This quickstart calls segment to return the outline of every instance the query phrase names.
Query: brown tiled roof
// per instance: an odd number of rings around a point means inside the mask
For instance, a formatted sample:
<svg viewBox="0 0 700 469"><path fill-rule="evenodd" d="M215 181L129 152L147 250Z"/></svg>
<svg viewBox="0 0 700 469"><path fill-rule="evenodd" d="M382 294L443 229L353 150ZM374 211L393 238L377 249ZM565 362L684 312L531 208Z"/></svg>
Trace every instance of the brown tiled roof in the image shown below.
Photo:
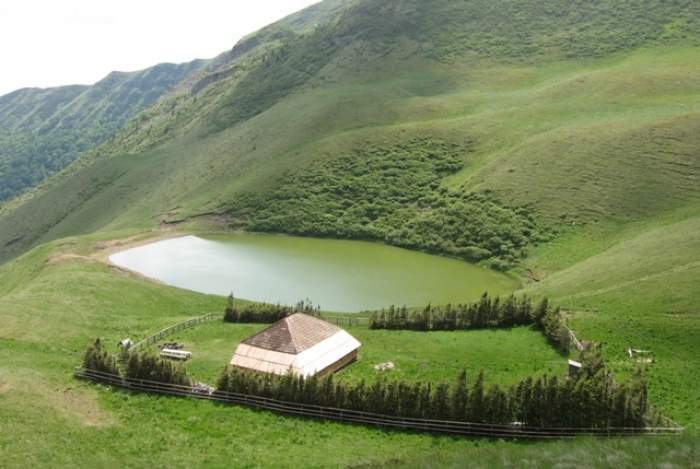
<svg viewBox="0 0 700 469"><path fill-rule="evenodd" d="M292 354L298 354L340 331L341 329L323 320L300 313L296 313L277 322L255 335L243 341L243 344L263 349Z"/></svg>

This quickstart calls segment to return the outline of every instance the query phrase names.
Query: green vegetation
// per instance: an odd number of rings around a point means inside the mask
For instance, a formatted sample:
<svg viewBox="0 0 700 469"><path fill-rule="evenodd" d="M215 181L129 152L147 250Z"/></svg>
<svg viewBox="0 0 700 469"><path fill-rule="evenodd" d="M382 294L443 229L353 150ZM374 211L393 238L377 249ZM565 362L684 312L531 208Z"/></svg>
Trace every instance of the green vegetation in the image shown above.
<svg viewBox="0 0 700 469"><path fill-rule="evenodd" d="M119 374L119 371L116 360L113 355L108 353L103 347L101 342L98 338L86 351L83 360L83 368L107 374Z"/></svg>
<svg viewBox="0 0 700 469"><path fill-rule="evenodd" d="M329 376L323 378L306 378L288 375L284 377L248 372L234 368L226 368L217 381L217 391L240 393L292 402L320 405L397 416L503 424L518 421L534 426L557 427L603 428L608 426L627 427L657 424L658 416L653 415L648 407L647 387L640 374L636 374L632 384L615 384L611 374L604 366L599 349L591 347L582 354L583 369L573 379L563 380L555 375L545 375L538 378L528 377L504 390L497 384L485 388L483 369L468 391L466 371L462 371L456 384L449 385L444 382L401 381L386 378L378 371L368 383L364 378L349 381L347 377L358 364L352 365L339 374L339 380ZM126 377L186 385L191 382L184 369L147 354L132 353L129 358ZM226 352L211 350L211 331L217 332L219 345L223 344L230 353L233 328L212 324L206 326L208 333L202 334L198 327L183 334L195 343L195 354L202 352L210 361L212 356L222 359ZM198 373L208 368L199 363L207 360L198 359L195 368ZM470 335L458 338L465 343L469 343ZM370 351L378 345L371 343L365 345ZM219 368L224 361L214 361L214 367ZM455 351L439 358L453 356ZM546 302L539 309L547 310ZM532 357L534 349L527 352Z"/></svg>
<svg viewBox="0 0 700 469"><path fill-rule="evenodd" d="M405 306L399 308L393 307L371 312L369 319L369 328L374 329L434 331L447 330L467 330L491 328L510 328L515 326L536 325L563 353L568 353L570 348L570 334L560 308L551 308L547 298L542 299L537 307L533 309L532 300L526 296L519 299L512 295L501 301L500 297L492 298L485 292L478 303L438 306L429 305L421 309L409 311Z"/></svg>
<svg viewBox="0 0 700 469"><path fill-rule="evenodd" d="M393 148L374 148L370 146L284 175L273 185L270 192L241 198L232 210L233 214L250 214L249 230L265 232L281 232L289 234L382 240L393 245L456 256L474 262L493 257L491 265L502 270L512 267L515 261L525 256L529 242L546 240L536 229L536 223L528 210L504 207L488 192L482 194L440 189L440 180L463 169L461 155L466 149L440 141L415 137Z"/></svg>
<svg viewBox="0 0 700 469"><path fill-rule="evenodd" d="M114 72L93 86L70 86L47 89L23 89L0 97L0 203L18 195L66 167L82 153L106 141L130 119L173 90L184 78L204 65L205 61L198 60L182 65L162 64L140 72L128 73Z"/></svg>
<svg viewBox="0 0 700 469"><path fill-rule="evenodd" d="M565 263L545 280L529 287L528 294L547 294L553 301L566 307L569 324L579 337L603 342L606 361L617 375L630 375L639 364L627 354L628 347L651 350L656 362L644 365L646 379L657 384L650 386L650 402L665 402L664 412L675 420L680 420L692 430L698 428L697 410L700 406L700 377L693 371L699 357L696 345L700 332L700 316L697 305L700 301L700 292L697 287L700 276L700 217L678 212L674 217L637 225L632 229L614 228L616 240L599 227L591 227L536 253L531 262L532 270L546 270L555 263ZM585 261L576 260L581 251L591 249L597 245L596 254L587 254Z"/></svg>
<svg viewBox="0 0 700 469"><path fill-rule="evenodd" d="M584 446L587 452L579 461L600 461L611 447L624 454L622 461L635 460L632 454L645 453L649 461L685 462L697 449L697 442L689 438L672 439L576 440L564 446L546 441L534 444L539 453L524 444L430 436L295 419L229 406L114 391L76 382L71 376L84 348L95 336L105 337L104 343L113 344L128 336L136 340L182 319L209 311L220 311L226 300L153 284L96 261L111 239L131 237L132 231L63 240L41 247L0 268L0 359L3 375L1 419L15 429L12 434L0 433L0 447L13 449L5 461L10 466L27 460L56 465L100 463L104 459L118 457L124 464L141 465L144 450L149 452L149 462L178 465L184 461L203 463L192 458L193 451L207 453L207 464L230 463L233 433L237 462L255 465L275 464L274 448L282 444L293 457L286 465L294 466L297 457L307 465L322 465L331 450L341 465L356 463L358 450L368 464L411 464L440 447L439 459L446 461L466 457L490 460L493 450L512 460L527 454L534 461L566 460ZM370 330L364 325L349 329L363 344L362 359L337 376L351 382L376 377L373 365L394 360L398 367L389 375L397 379L438 381L456 376L465 367L469 376L475 377L483 367L489 382L508 386L533 373L563 374L566 362L548 346L543 335L527 329L429 332ZM206 324L185 333L204 333L201 348L195 340L192 349L203 361L188 364L188 372L196 379L214 380L235 349L236 342L255 333L261 326L219 322ZM647 368L651 404L685 424L693 422L694 410L676 407L672 396L663 392L666 381L653 369ZM674 397L690 399L694 390L679 386ZM166 452L161 449L160 437L171 441ZM103 448L99 453L84 450L89 447ZM176 340L188 342L184 331ZM661 349L657 356L665 361L667 356ZM60 440L46 435L61 435ZM154 427L160 436L154 439Z"/></svg>
<svg viewBox="0 0 700 469"><path fill-rule="evenodd" d="M124 375L126 377L131 379L153 381L178 385L187 386L192 384L191 380L182 366L176 364L169 360L164 359L158 356L135 352L129 354Z"/></svg>
<svg viewBox="0 0 700 469"><path fill-rule="evenodd" d="M359 319L349 326L346 319L341 326L361 342L360 360L340 371L337 376L340 380L355 383L361 380L371 383L383 377L404 380L409 382L420 381L441 382L447 380L452 381L463 369L474 378L482 369L487 377L487 384L512 385L529 376L539 376L546 373L563 376L566 372L566 358L555 351L539 331L526 327L517 327L512 329L432 332L369 330L365 320ZM229 363L238 343L260 331L264 326L257 324L211 322L178 333L167 339L184 344L194 357L186 363L187 372L196 380L214 384L225 366ZM395 363L395 368L385 372L378 371L373 366L389 362ZM156 352L158 347L154 347L149 351Z"/></svg>
<svg viewBox="0 0 700 469"><path fill-rule="evenodd" d="M162 100L124 125L115 136L36 190L0 208L0 296L0 421L13 432L0 432L0 451L7 466L106 466L116 460L126 466L224 466L322 466L330 460L337 466L503 466L693 467L697 463L700 396L699 352L700 212L700 80L698 3L691 0L596 0L588 2L363 0L328 4L253 35L207 70L195 94L186 90ZM375 161L369 151L397 152L417 174L396 174L413 182L429 176L427 217L425 228L416 247L460 256L448 223L441 223L439 202L460 207L454 218L472 235L490 223L489 213L532 217L534 230L551 240L527 243L527 254L514 246L502 258L530 281L523 293L562 305L568 323L581 338L603 342L605 363L622 380L642 365L652 405L688 429L683 437L520 443L436 437L279 417L270 413L194 401L133 394L80 384L69 378L86 345L100 335L110 343L130 335L136 338L195 314L221 310L223 300L155 285L92 259L97 241L125 237L162 225L186 230L247 228L255 214L235 211L256 200L269 200L280 180L301 210L293 226L315 218L336 229L334 215L343 214L324 179L356 178L335 160ZM546 338L527 329L427 332L361 329L350 331L366 344L363 360L343 372L349 381L377 374L366 364L397 360L397 379L438 380L455 376L466 366L473 377L484 362L488 379L506 386L531 373L547 368L549 350L531 355L533 337L546 347ZM459 165L444 174L396 149L416 137L458 149ZM287 175L323 175L313 206L300 199ZM241 331L211 346L212 364L229 360L236 338L256 331L252 326L221 323ZM628 346L653 350L655 363L639 363L625 353ZM347 199L363 213L370 206L362 193ZM372 239L383 239L404 225L392 222ZM379 181L360 177L352 182L372 186ZM267 94L278 76L280 94Z"/></svg>
<svg viewBox="0 0 700 469"><path fill-rule="evenodd" d="M284 318L292 314L301 313L317 316L320 314L319 309L309 302L303 301L292 307L283 305L275 305L256 303L247 303L240 307L236 307L233 293L228 298L228 303L224 315L224 321L235 323L271 323Z"/></svg>
<svg viewBox="0 0 700 469"><path fill-rule="evenodd" d="M245 394L285 401L339 408L392 416L429 419L504 424L515 422L546 428L577 428L642 427L659 421L649 413L646 384L638 373L631 384L616 384L604 366L599 351L592 349L582 355L583 369L574 377L561 382L557 376L544 376L534 381L530 376L509 389L502 389L497 385L485 388L483 371L479 373L471 386L467 386L467 374L463 371L454 384L378 380L368 385L363 381L353 384L338 382L331 376L306 378L289 374L282 376L252 372L232 367L223 372L217 383L217 391Z"/></svg>

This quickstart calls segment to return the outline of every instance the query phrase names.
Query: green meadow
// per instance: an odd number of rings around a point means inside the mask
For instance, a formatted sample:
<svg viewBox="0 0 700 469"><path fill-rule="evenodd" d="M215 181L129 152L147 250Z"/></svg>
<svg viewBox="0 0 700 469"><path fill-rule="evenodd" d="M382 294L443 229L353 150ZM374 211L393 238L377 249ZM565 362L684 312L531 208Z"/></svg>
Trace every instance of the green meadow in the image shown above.
<svg viewBox="0 0 700 469"><path fill-rule="evenodd" d="M675 373L682 372L686 381L693 362L679 357L671 370L664 349L651 344L659 360L649 370L654 405L689 429L685 435L671 438L581 439L565 442L512 442L484 439L468 439L402 432L294 418L232 406L167 397L134 394L76 380L71 375L88 343L100 336L111 346L125 336L140 338L179 321L204 313L220 311L226 300L167 287L109 266L97 259L104 256L111 238L133 236L133 231L70 239L45 245L0 268L0 320L3 325L0 340L0 416L4 424L0 437L0 447L8 466L29 463L52 466L77 465L112 466L115 461L128 466L159 464L174 467L208 464L215 466L327 466L330 451L338 465L392 465L459 466L477 458L482 467L500 463L605 465L611 459L627 468L642 462L690 468L699 449L693 426L699 422L692 406L680 407L675 402L692 399L696 390L677 385ZM391 360L396 363L395 376L408 379L450 380L461 369L486 371L487 381L507 383L528 374L544 371L565 372L564 357L553 351L539 333L523 328L503 331L419 332L371 331L358 325L349 329L363 344L361 359L340 373L342 379L371 379L378 374L371 365ZM174 335L194 349L195 357L188 366L195 378L214 379L230 357L238 340L260 329L260 325L227 324L216 321ZM581 330L592 336L601 329Z"/></svg>
<svg viewBox="0 0 700 469"><path fill-rule="evenodd" d="M363 379L367 382L382 378L411 381L454 382L461 371L465 370L474 380L482 369L489 384L512 384L528 376L552 372L563 376L566 372L566 359L554 350L540 332L524 327L502 330L456 331L427 332L371 330L365 325L342 326L362 343L359 360L337 373L338 379L355 381ZM263 329L265 325L225 323L217 320L169 336L162 341L177 341L193 353L193 358L186 363L186 369L194 379L214 385L222 370L230 361L238 343ZM391 361L397 368L379 373L373 366ZM150 350L155 353L159 349L155 346Z"/></svg>
<svg viewBox="0 0 700 469"><path fill-rule="evenodd" d="M219 74L204 77L209 85L171 93L128 122L110 138L37 187L0 206L0 466L329 467L698 467L700 438L700 12L697 2L688 0L502 1L330 0L254 34L216 62ZM686 429L681 436L522 442L457 438L315 421L207 402L131 393L78 381L71 376L86 347L99 336L112 348L122 337L140 338L187 318L222 310L226 299L172 288L106 264L106 255L136 242L184 233L228 233L250 230L377 241L467 260L517 276L523 294L548 298L566 310L569 326L583 339L602 343L604 356L619 380L643 367L653 406ZM341 380L376 379L373 365L392 360L401 379L451 380L465 367L471 376L484 368L487 382L508 383L530 374L565 371L565 360L531 329L427 333L368 330L356 325L349 329L363 344L360 360L340 373ZM196 353L188 367L196 378L212 382L230 358L237 342L262 327L214 322L176 335ZM641 365L627 355L627 347L651 350L655 362Z"/></svg>

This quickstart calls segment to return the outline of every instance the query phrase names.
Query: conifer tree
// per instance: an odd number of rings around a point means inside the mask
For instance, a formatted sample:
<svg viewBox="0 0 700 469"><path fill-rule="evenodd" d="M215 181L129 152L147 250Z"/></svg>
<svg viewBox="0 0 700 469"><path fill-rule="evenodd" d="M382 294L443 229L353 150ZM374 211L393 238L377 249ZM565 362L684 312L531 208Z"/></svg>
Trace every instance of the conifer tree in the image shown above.
<svg viewBox="0 0 700 469"><path fill-rule="evenodd" d="M432 411L432 419L445 420L450 419L451 409L449 387L445 382L438 384L432 397L432 403L431 407Z"/></svg>
<svg viewBox="0 0 700 469"><path fill-rule="evenodd" d="M454 385L451 400L452 409L451 410L451 418L454 420L461 420L465 419L468 402L467 379L466 370L461 370L457 383Z"/></svg>
<svg viewBox="0 0 700 469"><path fill-rule="evenodd" d="M484 421L484 375L483 370L480 371L476 380L469 394L469 417L475 422L480 422Z"/></svg>
<svg viewBox="0 0 700 469"><path fill-rule="evenodd" d="M537 324L541 325L545 317L549 311L549 300L545 296L538 305L536 309L534 310L532 320Z"/></svg>
<svg viewBox="0 0 700 469"><path fill-rule="evenodd" d="M116 361L113 356L104 349L101 340L98 338L86 351L83 360L83 367L87 370L114 375L119 375L119 372Z"/></svg>
<svg viewBox="0 0 700 469"><path fill-rule="evenodd" d="M419 407L419 417L426 418L430 418L432 410L431 403L432 389L430 383L426 383L420 387Z"/></svg>
<svg viewBox="0 0 700 469"><path fill-rule="evenodd" d="M515 296L511 294L505 301L502 309L501 322L502 327L511 327L515 324L516 312L517 307L516 304Z"/></svg>

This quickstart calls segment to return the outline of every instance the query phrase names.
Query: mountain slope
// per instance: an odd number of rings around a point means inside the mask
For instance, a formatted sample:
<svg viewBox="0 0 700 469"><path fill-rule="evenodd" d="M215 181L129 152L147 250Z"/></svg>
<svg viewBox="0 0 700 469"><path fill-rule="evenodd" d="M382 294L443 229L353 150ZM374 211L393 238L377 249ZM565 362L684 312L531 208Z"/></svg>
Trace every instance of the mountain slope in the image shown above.
<svg viewBox="0 0 700 469"><path fill-rule="evenodd" d="M162 64L140 72L126 73L114 72L93 86L70 86L47 89L23 89L0 97L0 202L22 193L68 165L82 152L101 143L111 136L128 120L174 89L185 77L205 64L205 61L194 61L183 65Z"/></svg>
<svg viewBox="0 0 700 469"><path fill-rule="evenodd" d="M249 36L122 127L112 139L80 156L72 165L0 212L0 389L0 418L17 430L0 438L0 447L11 448L9 463L104 464L117 458L128 465L141 466L144 447L150 460L169 466L191 463L261 465L279 463L279 448L284 445L287 465L421 466L510 465L607 467L690 466L697 460L699 415L700 253L700 3L682 0L512 1L508 0L362 0L325 2ZM76 387L70 376L84 346L97 335L114 339L155 330L202 311L217 310L222 300L160 285L112 268L99 261L108 246L167 233L242 229L280 231L308 235L363 237L479 261L521 276L526 295L548 295L566 310L570 325L582 339L603 342L605 358L617 377L625 377L641 365L626 355L627 346L653 350L655 362L644 366L654 407L687 428L682 437L586 439L527 443L443 438L282 418L235 407L97 391L92 387ZM152 428L163 429L154 440Z"/></svg>
<svg viewBox="0 0 700 469"><path fill-rule="evenodd" d="M635 220L697 201L694 116L698 111L698 64L694 57L700 29L696 2L617 2L563 2L545 7L539 2L505 2L496 9L492 2L364 1L329 4L300 30L287 19L245 39L186 88L159 103L125 125L116 137L81 159L67 176L51 181L42 193L0 220L0 256L8 257L38 242L106 226L145 226L182 221L213 213L229 220L232 226L318 235L361 236L472 259L491 258L495 267L508 268L527 255L526 245L548 239L564 224L593 222L609 218ZM370 144L395 162L412 156L395 152L408 136L422 138L430 145L455 145L458 165L432 182L412 214L368 205L365 199L350 194L324 208L273 190L308 167L357 153ZM479 228L487 218L480 205L465 199L454 205L451 197L468 197L479 192L511 219L521 213L533 223L526 231L442 234L445 223ZM262 207L274 207L280 196L287 199L286 216L302 220L311 212L328 215L331 224L310 221L292 230L283 219L250 217ZM335 187L316 186L320 199L338 195ZM345 168L329 163L333 176L343 181ZM672 182L682 181L677 192L660 191ZM390 171L409 171L416 166L402 164ZM343 209L329 212L338 202Z"/></svg>

